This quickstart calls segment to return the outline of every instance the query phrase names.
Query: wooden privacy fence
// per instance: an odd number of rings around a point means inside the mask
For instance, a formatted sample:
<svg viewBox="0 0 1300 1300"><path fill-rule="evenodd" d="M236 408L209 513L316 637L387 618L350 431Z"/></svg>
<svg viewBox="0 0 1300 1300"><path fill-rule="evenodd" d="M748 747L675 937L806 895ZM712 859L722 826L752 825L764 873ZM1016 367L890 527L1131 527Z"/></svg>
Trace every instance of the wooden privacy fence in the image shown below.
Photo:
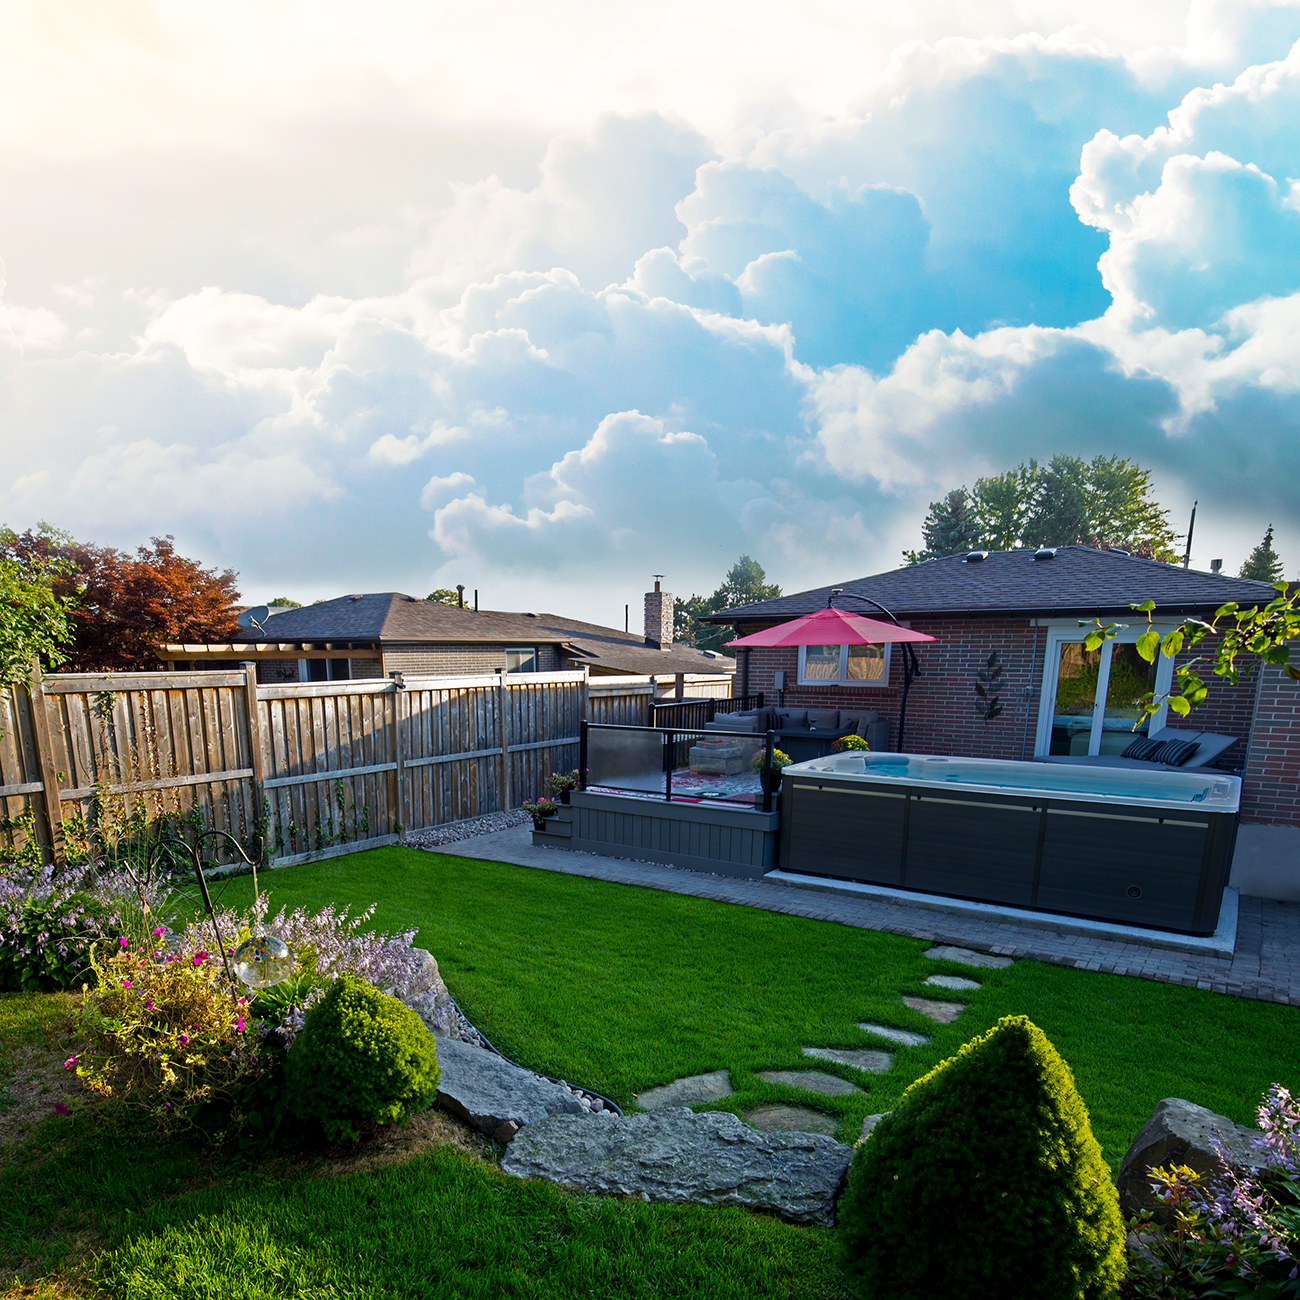
<svg viewBox="0 0 1300 1300"><path fill-rule="evenodd" d="M577 766L580 720L647 725L650 701L666 684L649 677L589 679L583 672L455 678L433 677L291 685L258 685L252 663L228 672L35 675L27 691L0 691L0 848L18 849L33 834L47 860L89 851L90 842L138 819L174 818L197 829L224 830L251 847L264 836L269 857L285 863L394 841L406 832L512 808L544 792L547 773Z"/></svg>

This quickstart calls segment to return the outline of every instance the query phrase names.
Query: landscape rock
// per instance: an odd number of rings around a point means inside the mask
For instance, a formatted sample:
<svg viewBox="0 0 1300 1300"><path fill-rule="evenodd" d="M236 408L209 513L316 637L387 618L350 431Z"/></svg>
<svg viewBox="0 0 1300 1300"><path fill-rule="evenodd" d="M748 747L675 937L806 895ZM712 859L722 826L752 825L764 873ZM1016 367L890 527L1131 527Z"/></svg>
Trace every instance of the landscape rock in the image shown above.
<svg viewBox="0 0 1300 1300"><path fill-rule="evenodd" d="M435 1043L441 1073L436 1103L484 1133L495 1136L507 1131L502 1127L512 1123L519 1129L554 1114L572 1114L581 1118L585 1114L580 1102L567 1087L561 1087L482 1048L453 1038L439 1037Z"/></svg>
<svg viewBox="0 0 1300 1300"><path fill-rule="evenodd" d="M799 1088L823 1095L834 1096L850 1095L863 1092L858 1086L837 1076L814 1070L806 1071L773 1071L757 1072L754 1077L769 1083Z"/></svg>
<svg viewBox="0 0 1300 1300"><path fill-rule="evenodd" d="M724 1111L697 1114L682 1106L673 1108L600 1121L559 1114L529 1125L512 1142L500 1166L505 1172L522 1177L540 1177L577 1189L601 1194L675 1203L692 1202L773 1211L795 1222L833 1224L835 1204L853 1149L827 1136L803 1132L761 1132Z"/></svg>
<svg viewBox="0 0 1300 1300"><path fill-rule="evenodd" d="M944 960L977 967L999 969L1010 967L1014 963L1010 958L949 945L940 945L926 951L924 955L929 958L937 960Z"/></svg>
<svg viewBox="0 0 1300 1300"><path fill-rule="evenodd" d="M653 1110L690 1105L719 1099L733 1094L728 1071L724 1069L700 1075L685 1077L636 1095L637 1102L643 1109Z"/></svg>
<svg viewBox="0 0 1300 1300"><path fill-rule="evenodd" d="M1128 1217L1150 1209L1158 1222L1169 1222L1169 1213L1151 1189L1149 1170L1153 1167L1185 1165L1203 1175L1219 1170L1215 1138L1227 1148L1239 1164L1258 1169L1266 1163L1263 1147L1264 1137L1260 1130L1242 1126L1201 1106L1175 1097L1160 1100L1122 1161L1117 1181L1122 1212Z"/></svg>
<svg viewBox="0 0 1300 1300"><path fill-rule="evenodd" d="M870 1115L864 1118L860 1134L859 1140L866 1138L880 1121L884 1119L890 1112L881 1113Z"/></svg>
<svg viewBox="0 0 1300 1300"><path fill-rule="evenodd" d="M976 991L982 987L978 982L957 976L935 974L927 977L924 982L927 985L941 988L951 991Z"/></svg>
<svg viewBox="0 0 1300 1300"><path fill-rule="evenodd" d="M427 950L412 948L411 953L416 957L419 964L416 973L407 983L404 995L408 998L413 998L432 992L441 1001L450 1000L450 993L441 977L436 959Z"/></svg>
<svg viewBox="0 0 1300 1300"><path fill-rule="evenodd" d="M865 1072L874 1073L886 1073L890 1068L893 1059L888 1053L871 1050L838 1049L815 1047L802 1047L805 1056L837 1062Z"/></svg>

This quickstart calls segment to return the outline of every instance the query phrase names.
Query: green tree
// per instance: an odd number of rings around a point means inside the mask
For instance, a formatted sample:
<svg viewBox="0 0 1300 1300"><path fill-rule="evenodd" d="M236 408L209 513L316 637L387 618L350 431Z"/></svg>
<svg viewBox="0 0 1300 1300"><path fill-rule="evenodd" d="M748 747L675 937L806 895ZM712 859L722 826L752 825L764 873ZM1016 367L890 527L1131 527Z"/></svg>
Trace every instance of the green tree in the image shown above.
<svg viewBox="0 0 1300 1300"><path fill-rule="evenodd" d="M1150 472L1128 458L1096 456L1090 463L1077 456L1055 455L1045 466L1033 460L997 475L977 479L973 492L956 488L940 502L932 503L922 530L927 550L903 553L912 564L938 555L958 554L971 549L1005 550L1020 547L1059 546L1080 543L1099 547L1116 546L1142 556L1172 562L1178 559L1171 546L1176 537L1168 523L1168 512L1155 498Z"/></svg>
<svg viewBox="0 0 1300 1300"><path fill-rule="evenodd" d="M28 680L33 659L39 659L46 668L56 667L67 658L63 648L73 640L70 612L75 596L56 594L54 582L64 576L64 570L57 560L41 554L26 556L15 553L13 547L19 536L6 527L0 527L0 686L6 687L24 683ZM57 532L42 523L38 535L58 538Z"/></svg>
<svg viewBox="0 0 1300 1300"><path fill-rule="evenodd" d="M951 491L940 501L930 503L929 511L922 525L922 532L926 550L919 552L903 552L911 565L933 558L964 553L978 547L980 539L981 526L975 515L971 495L964 486Z"/></svg>
<svg viewBox="0 0 1300 1300"><path fill-rule="evenodd" d="M1276 584L1283 579L1283 563L1273 548L1274 527L1270 522L1260 543L1254 548L1240 570L1239 577Z"/></svg>
<svg viewBox="0 0 1300 1300"><path fill-rule="evenodd" d="M725 576L721 585L709 596L693 595L685 600L679 598L674 601L674 642L703 650L720 651L729 657L735 658L734 651L724 648L722 643L732 638L733 628L700 622L702 616L778 597L782 594L781 586L767 583L763 567L747 555L741 555Z"/></svg>
<svg viewBox="0 0 1300 1300"><path fill-rule="evenodd" d="M460 598L455 590L449 589L435 589L425 599L429 601L454 606L460 605Z"/></svg>
<svg viewBox="0 0 1300 1300"><path fill-rule="evenodd" d="M268 607L295 608L303 608L302 603L286 597L274 598L267 602Z"/></svg>

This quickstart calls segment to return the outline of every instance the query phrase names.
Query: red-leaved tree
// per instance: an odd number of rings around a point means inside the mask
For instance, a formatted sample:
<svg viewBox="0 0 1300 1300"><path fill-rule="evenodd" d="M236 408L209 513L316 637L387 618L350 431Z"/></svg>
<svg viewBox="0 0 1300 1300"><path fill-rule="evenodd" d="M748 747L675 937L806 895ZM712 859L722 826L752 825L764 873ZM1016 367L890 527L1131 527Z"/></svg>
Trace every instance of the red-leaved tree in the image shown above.
<svg viewBox="0 0 1300 1300"><path fill-rule="evenodd" d="M21 534L8 533L0 536L0 558L62 562L53 586L57 595L75 597L72 615L74 638L64 666L71 671L147 670L161 667L160 648L167 643L225 642L235 631L239 594L236 574L229 569L219 572L176 553L171 536L151 538L151 546L138 548L135 557L111 548L77 542L66 533L44 526Z"/></svg>

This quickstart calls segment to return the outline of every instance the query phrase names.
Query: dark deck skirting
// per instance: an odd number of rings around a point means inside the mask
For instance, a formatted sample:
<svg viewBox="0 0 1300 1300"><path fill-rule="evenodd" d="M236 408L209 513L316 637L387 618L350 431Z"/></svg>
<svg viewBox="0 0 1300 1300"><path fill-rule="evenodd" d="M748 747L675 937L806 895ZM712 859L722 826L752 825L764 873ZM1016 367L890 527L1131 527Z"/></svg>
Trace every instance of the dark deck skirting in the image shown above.
<svg viewBox="0 0 1300 1300"><path fill-rule="evenodd" d="M673 802L574 790L570 804L547 821L547 831L533 833L533 843L629 859L663 863L700 872L757 879L775 867L780 816L778 812L764 813L726 805Z"/></svg>

